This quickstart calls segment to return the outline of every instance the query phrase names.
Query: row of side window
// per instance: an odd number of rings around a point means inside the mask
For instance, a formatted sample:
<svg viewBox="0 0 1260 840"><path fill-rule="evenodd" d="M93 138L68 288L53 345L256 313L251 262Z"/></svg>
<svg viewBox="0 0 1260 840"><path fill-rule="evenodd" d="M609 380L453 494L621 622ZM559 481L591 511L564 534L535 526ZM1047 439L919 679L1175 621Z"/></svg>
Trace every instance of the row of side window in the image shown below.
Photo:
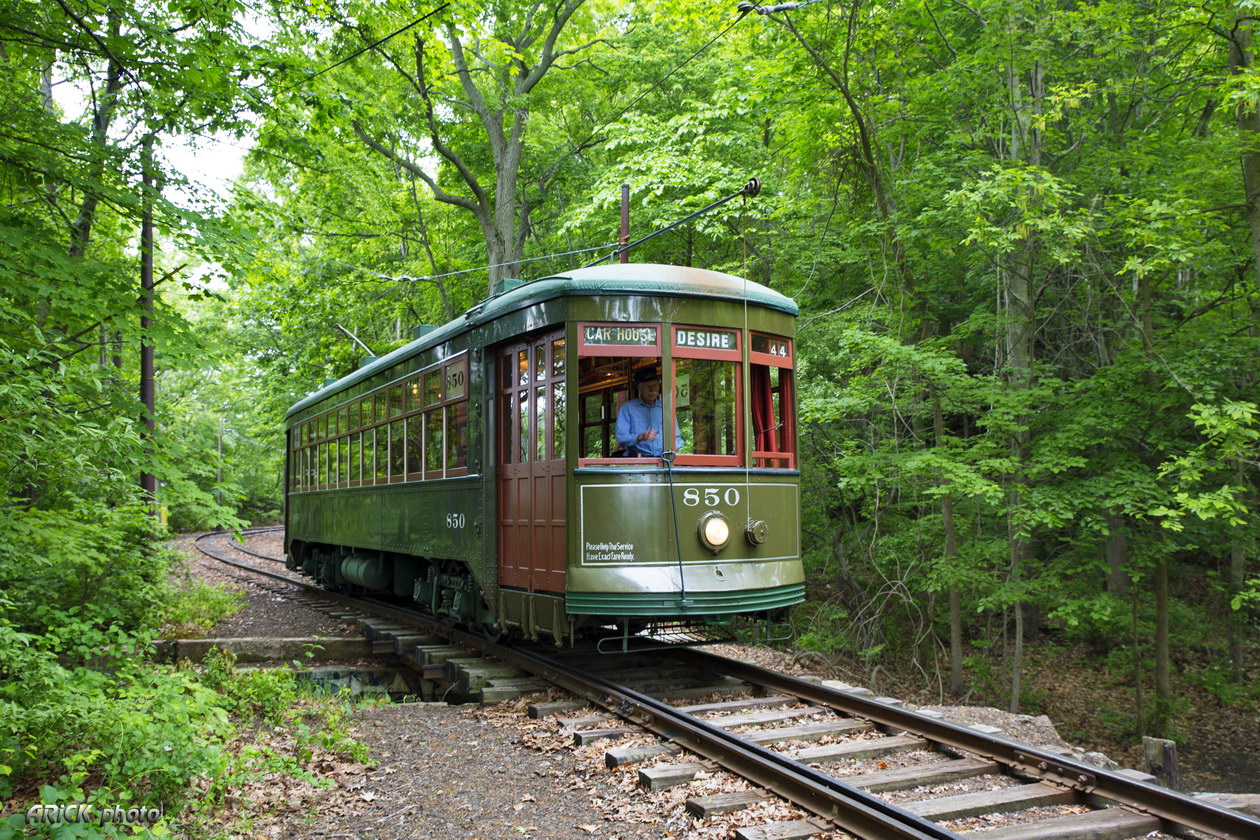
<svg viewBox="0 0 1260 840"><path fill-rule="evenodd" d="M291 434L290 487L295 492L458 476L468 473L469 428L468 423L468 356L463 356L433 367L401 383L383 388L330 410L294 427Z"/></svg>

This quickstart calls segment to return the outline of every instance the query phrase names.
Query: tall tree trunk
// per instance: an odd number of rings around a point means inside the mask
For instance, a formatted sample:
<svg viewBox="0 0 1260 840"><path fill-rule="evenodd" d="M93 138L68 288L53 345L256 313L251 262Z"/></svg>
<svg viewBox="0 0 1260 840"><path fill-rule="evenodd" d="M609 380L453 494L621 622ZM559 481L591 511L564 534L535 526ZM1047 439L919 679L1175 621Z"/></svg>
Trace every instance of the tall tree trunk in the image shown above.
<svg viewBox="0 0 1260 840"><path fill-rule="evenodd" d="M1144 737L1147 733L1145 718L1144 677L1142 664L1140 624L1139 618L1140 614L1138 591L1136 587L1130 589L1131 607L1131 625L1136 718L1138 737Z"/></svg>
<svg viewBox="0 0 1260 840"><path fill-rule="evenodd" d="M1004 299L1004 363L1006 380L1011 390L1024 391L1031 386L1033 378L1035 315L1032 275L1037 242L1031 233L1001 268L1002 292ZM1035 167L1040 166L1041 139L1040 120L1044 98L1044 67L1035 60L1026 70L1010 65L1007 79L1012 111L1009 159ZM1023 499L1024 466L1029 458L1031 445L1030 416L1025 412L1016 419L1016 429L1011 433L1010 445L1015 469L1008 495L1009 577L1013 586L1020 588L1029 560L1029 537L1019 520ZM1011 665L1011 692L1009 710L1018 713L1024 636L1024 605L1021 598L1013 606L1015 614L1015 642ZM1013 13L1006 28L1011 44L1022 43L1027 36L1021 21Z"/></svg>
<svg viewBox="0 0 1260 840"><path fill-rule="evenodd" d="M1242 610L1233 608L1232 601L1243 589L1246 571L1246 552L1241 532L1241 527L1236 526L1231 529L1230 547L1229 582L1226 593L1226 598L1228 645L1231 667L1237 672L1241 673L1244 666L1244 653L1243 640L1246 629ZM1245 486L1244 466L1241 460L1235 460L1235 481L1238 486Z"/></svg>
<svg viewBox="0 0 1260 840"><path fill-rule="evenodd" d="M94 181L99 181L105 170L105 159L109 145L109 133L118 105L118 96L122 89L123 68L111 59L107 65L105 86L93 112L91 132L92 141L100 158L91 165L91 176ZM75 220L71 223L69 257L80 260L85 254L89 245L99 203L99 196L89 192L84 198ZM119 38L121 25L112 10L107 17L107 30L111 38Z"/></svg>
<svg viewBox="0 0 1260 840"><path fill-rule="evenodd" d="M965 691L960 594L956 585L951 583L948 590L950 670L949 689L954 698L961 697ZM958 550L956 528L953 511L952 493L947 492L941 496L941 512L944 541L943 556L946 564L956 564ZM935 446L942 447L945 434L944 423L939 394L934 387L932 394ZM943 480L942 484L949 483Z"/></svg>
<svg viewBox="0 0 1260 840"><path fill-rule="evenodd" d="M1153 731L1159 737L1166 737L1170 727L1172 703L1170 655L1169 602L1168 571L1167 558L1160 557L1155 569L1156 619L1155 646L1155 713L1153 723Z"/></svg>
<svg viewBox="0 0 1260 840"><path fill-rule="evenodd" d="M1034 245L1029 241L1021 259L1004 271L1006 376L1009 387L1023 392L1030 387L1032 379L1034 308L1030 279L1031 267L1030 253ZM1010 446L1015 470L1008 493L1009 580L1016 589L1022 587L1023 578L1030 559L1030 540L1020 520L1023 497L1024 466L1028 461L1031 446L1030 417L1026 414L1017 418L1017 428L1011 433ZM1011 663L1011 689L1009 711L1017 714L1019 710L1023 650L1025 635L1025 605L1021 596L1014 604L1015 637Z"/></svg>
<svg viewBox="0 0 1260 840"><path fill-rule="evenodd" d="M1123 514L1112 513L1107 516L1108 537L1104 546L1104 553L1107 569L1106 587L1108 593L1116 597L1125 597L1128 592L1130 580L1127 570L1128 552L1126 518Z"/></svg>
<svg viewBox="0 0 1260 840"><path fill-rule="evenodd" d="M1247 219L1251 235L1253 279L1260 291L1260 111L1243 99L1237 103L1236 117L1243 148L1241 164ZM1254 10L1240 3L1235 8L1235 25L1230 31L1230 45L1229 60L1231 72L1235 75L1244 75L1254 70L1254 53L1252 47L1254 31ZM1230 541L1230 591L1237 592L1242 588L1245 572L1245 552L1235 529ZM1230 608L1229 649L1231 662L1235 668L1241 669L1243 660L1241 616ZM1256 306L1251 304L1251 334L1256 334ZM1249 371L1243 374L1248 385L1255 380ZM1243 485L1240 464L1238 470L1239 484Z"/></svg>
<svg viewBox="0 0 1260 840"><path fill-rule="evenodd" d="M150 334L154 305L154 277L153 273L154 245L152 216L154 184L152 165L153 136L149 134L143 141L141 157L142 175L142 219L140 249L141 265L141 317L140 398L142 403L145 450L145 460L140 477L140 486L152 508L152 513L156 516L158 512L156 499L157 481L152 469L153 440L155 429L155 391L154 348Z"/></svg>
<svg viewBox="0 0 1260 840"><path fill-rule="evenodd" d="M1241 163L1247 219L1250 231L1253 256L1253 269L1256 273L1256 278L1260 280L1260 113L1243 99L1236 105L1236 119L1241 138L1242 156ZM1233 75L1244 75L1251 71L1255 59L1252 48L1254 11L1240 4L1235 10L1235 24L1230 33L1229 65Z"/></svg>

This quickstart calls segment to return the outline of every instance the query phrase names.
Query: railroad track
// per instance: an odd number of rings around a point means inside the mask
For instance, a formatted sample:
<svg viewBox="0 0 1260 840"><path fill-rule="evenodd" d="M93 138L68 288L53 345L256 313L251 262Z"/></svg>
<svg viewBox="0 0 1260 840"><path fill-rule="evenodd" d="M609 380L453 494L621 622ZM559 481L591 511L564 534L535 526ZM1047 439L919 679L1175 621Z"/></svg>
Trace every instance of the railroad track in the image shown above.
<svg viewBox="0 0 1260 840"><path fill-rule="evenodd" d="M231 536L228 541L232 548L268 562L285 563L284 558L265 554L251 549L243 542ZM242 532L242 536L248 536L260 534L280 532L284 531L284 526L267 526L248 529Z"/></svg>
<svg viewBox="0 0 1260 840"><path fill-rule="evenodd" d="M1135 771L1106 771L1062 754L1006 740L996 732L956 725L849 686L817 684L693 649L673 647L628 658L503 645L392 605L326 592L308 582L238 561L225 562L310 590L329 603L376 616L368 635L393 646L427 676L464 672L475 676L481 688L537 689L546 684L558 686L615 717L660 737L658 745L608 751L609 767L654 761L639 772L645 788L684 784L708 763L759 785L760 790L688 800L688 809L701 816L737 809L777 794L811 817L738 830L740 840L803 838L838 829L868 840L968 837L977 840L1119 840L1158 833L1260 840L1260 819L1221 806L1231 801L1193 798L1160 787ZM561 720L562 730L580 743L623 736L633 730L601 715ZM1045 816L985 831L968 831L963 821L987 814L1026 811ZM696 705L675 705L655 695L679 697L743 687L756 696ZM470 669L460 652L475 651L502 664ZM690 689L666 677L679 669L700 677ZM643 691L627 686L626 663L635 664ZM970 791L959 794L948 789L966 779ZM678 758L681 749L696 758Z"/></svg>

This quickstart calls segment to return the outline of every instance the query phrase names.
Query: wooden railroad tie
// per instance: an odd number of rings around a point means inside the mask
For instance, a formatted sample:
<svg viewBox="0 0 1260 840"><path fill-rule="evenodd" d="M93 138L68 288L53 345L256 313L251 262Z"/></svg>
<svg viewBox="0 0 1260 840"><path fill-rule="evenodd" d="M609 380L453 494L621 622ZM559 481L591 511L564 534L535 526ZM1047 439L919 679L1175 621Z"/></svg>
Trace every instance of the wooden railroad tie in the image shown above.
<svg viewBox="0 0 1260 840"><path fill-rule="evenodd" d="M740 810L770 798L770 794L757 790L748 790L729 793L717 794L691 798L686 801L685 806L686 811L697 818L702 819L718 814Z"/></svg>
<svg viewBox="0 0 1260 840"><path fill-rule="evenodd" d="M790 757L804 763L818 763L848 759L873 758L894 752L929 748L929 742L920 738L909 736L891 736L859 741L806 748L798 751Z"/></svg>
<svg viewBox="0 0 1260 840"><path fill-rule="evenodd" d="M760 826L745 827L736 829L735 836L738 840L798 840L816 835L828 829L828 827L808 819L801 819L767 824Z"/></svg>

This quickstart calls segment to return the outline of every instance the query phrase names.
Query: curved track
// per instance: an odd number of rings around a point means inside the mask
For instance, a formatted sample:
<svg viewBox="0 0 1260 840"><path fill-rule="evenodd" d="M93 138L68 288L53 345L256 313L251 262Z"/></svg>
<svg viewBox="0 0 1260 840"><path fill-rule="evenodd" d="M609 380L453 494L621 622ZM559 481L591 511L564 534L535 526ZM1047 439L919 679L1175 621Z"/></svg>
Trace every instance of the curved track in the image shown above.
<svg viewBox="0 0 1260 840"><path fill-rule="evenodd" d="M983 813L987 800L991 811L1015 810L1040 795L1044 800L1090 806L1092 810L1039 823L1026 823L983 833L984 838L1134 838L1159 830L1181 833L1188 827L1219 838L1260 838L1260 820L1138 780L1124 772L1105 771L1057 754L926 716L847 690L829 688L693 649L662 648L658 655L694 668L732 676L775 696L856 722L854 727L874 725L890 743L944 751L976 769L1015 777L1026 783L987 794L971 794L969 803L929 800L937 806L896 806L873 790L896 790L896 784L859 777L836 778L816 768L805 750L792 757L762 744L773 738L730 732L731 722L721 725L619 684L613 674L606 678L565 662L565 652L526 646L505 646L397 606L325 591L309 581L225 557L201 544L210 534L197 539L200 550L231 565L317 593L321 598L368 613L499 659L564 689L773 792L835 826L863 838L957 838L962 836L919 814L924 812L943 822L950 815ZM901 777L913 776L914 770L902 769ZM268 560L278 559L248 552Z"/></svg>

